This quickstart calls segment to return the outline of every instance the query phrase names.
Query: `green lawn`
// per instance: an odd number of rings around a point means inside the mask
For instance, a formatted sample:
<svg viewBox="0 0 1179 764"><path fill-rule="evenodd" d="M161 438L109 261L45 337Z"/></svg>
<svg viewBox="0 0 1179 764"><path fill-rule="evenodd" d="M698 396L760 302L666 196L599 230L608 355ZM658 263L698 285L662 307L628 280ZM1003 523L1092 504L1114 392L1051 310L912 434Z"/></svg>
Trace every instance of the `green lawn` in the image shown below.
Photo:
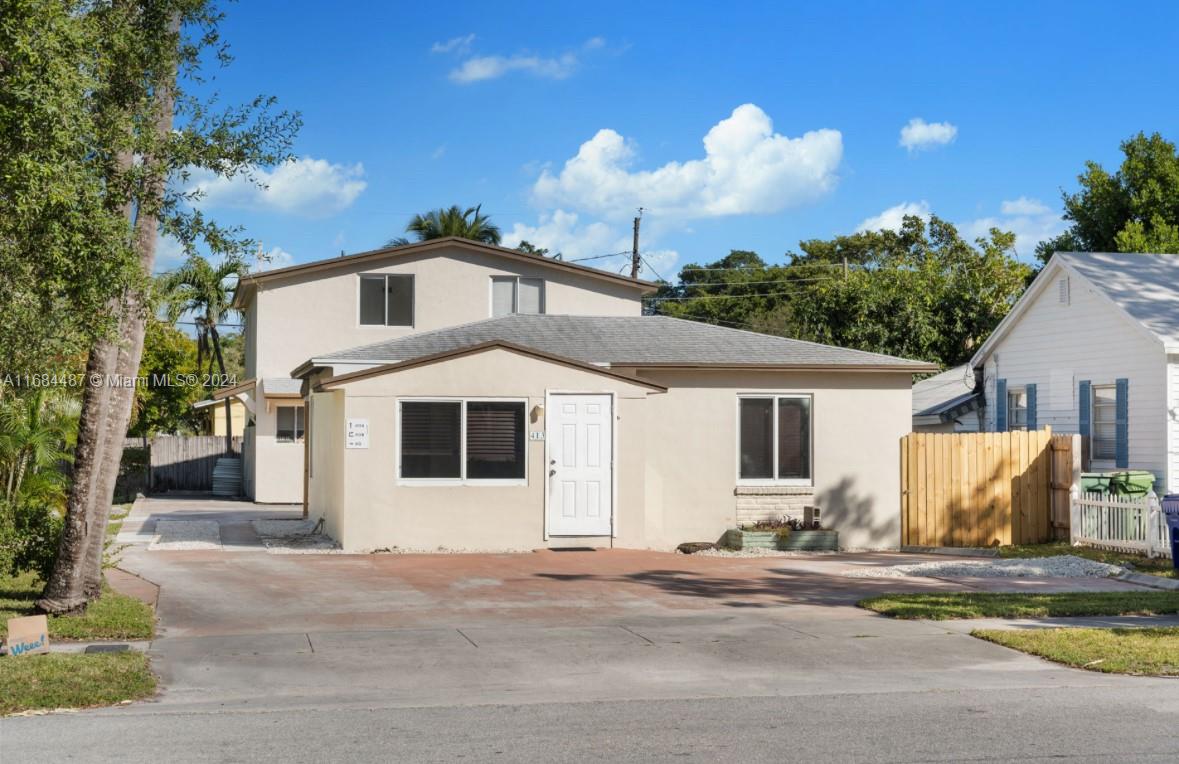
<svg viewBox="0 0 1179 764"><path fill-rule="evenodd" d="M150 697L156 691L156 681L146 656L137 652L98 654L50 654L0 658L0 716L27 710L43 709L74 708L116 704L122 701Z"/></svg>
<svg viewBox="0 0 1179 764"><path fill-rule="evenodd" d="M74 640L147 639L154 635L154 614L151 607L137 599L122 595L105 586L103 596L89 606L84 614L79 616L49 617L49 631L51 639ZM7 619L32 614L35 601L41 592L43 584L33 573L16 576L0 576L0 636L7 636Z"/></svg>
<svg viewBox="0 0 1179 764"><path fill-rule="evenodd" d="M1179 627L1161 628L1070 628L1022 630L1018 631L976 630L971 633L976 637L1074 667L1103 672L1145 675L1179 676Z"/></svg>
<svg viewBox="0 0 1179 764"><path fill-rule="evenodd" d="M859 606L894 618L939 620L995 617L1005 618L1084 616L1147 615L1179 613L1179 592L1161 591L1139 592L1001 593L946 593L890 594L869 598L858 602Z"/></svg>
<svg viewBox="0 0 1179 764"><path fill-rule="evenodd" d="M1169 558L1148 558L1142 555L1071 545L1064 541L1044 544L1003 546L998 548L999 556L1005 558L1025 558L1064 555L1072 555L1114 565L1122 565L1131 564L1136 572L1165 577L1175 577L1172 563Z"/></svg>

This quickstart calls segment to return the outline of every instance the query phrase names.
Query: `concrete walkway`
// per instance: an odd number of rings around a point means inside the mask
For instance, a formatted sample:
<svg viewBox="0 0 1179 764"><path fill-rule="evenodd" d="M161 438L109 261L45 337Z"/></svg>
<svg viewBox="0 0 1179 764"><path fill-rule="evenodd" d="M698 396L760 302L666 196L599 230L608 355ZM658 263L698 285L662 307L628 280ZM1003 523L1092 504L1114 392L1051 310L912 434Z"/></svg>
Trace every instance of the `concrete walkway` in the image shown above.
<svg viewBox="0 0 1179 764"><path fill-rule="evenodd" d="M1132 628L1179 627L1179 615L1165 615L1163 616L1114 616L1092 617L1056 617L1013 619L992 618L974 619L960 619L941 621L936 623L952 631L958 631L967 634L976 629L1017 630L1051 628Z"/></svg>

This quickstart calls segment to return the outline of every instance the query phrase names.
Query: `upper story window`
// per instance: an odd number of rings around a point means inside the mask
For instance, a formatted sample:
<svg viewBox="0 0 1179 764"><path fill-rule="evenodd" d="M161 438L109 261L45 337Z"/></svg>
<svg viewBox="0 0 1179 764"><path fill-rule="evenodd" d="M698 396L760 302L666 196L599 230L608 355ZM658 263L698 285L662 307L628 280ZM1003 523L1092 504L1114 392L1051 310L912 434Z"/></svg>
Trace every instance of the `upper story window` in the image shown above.
<svg viewBox="0 0 1179 764"><path fill-rule="evenodd" d="M776 482L790 484L809 485L812 477L811 466L812 449L811 396L740 396L738 403L738 440L739 456L738 477L741 482Z"/></svg>
<svg viewBox="0 0 1179 764"><path fill-rule="evenodd" d="M1028 430L1028 401L1026 389L1012 389L1007 392L1007 403L1008 431Z"/></svg>
<svg viewBox="0 0 1179 764"><path fill-rule="evenodd" d="M414 279L413 275L395 274L360 275L359 292L359 325L386 326L414 326Z"/></svg>
<svg viewBox="0 0 1179 764"><path fill-rule="evenodd" d="M1115 460L1117 456L1117 397L1115 385L1092 385L1092 421L1091 458L1097 460Z"/></svg>
<svg viewBox="0 0 1179 764"><path fill-rule="evenodd" d="M496 276L491 278L491 316L496 317L514 314L543 314L545 310L545 284L543 279L511 276Z"/></svg>

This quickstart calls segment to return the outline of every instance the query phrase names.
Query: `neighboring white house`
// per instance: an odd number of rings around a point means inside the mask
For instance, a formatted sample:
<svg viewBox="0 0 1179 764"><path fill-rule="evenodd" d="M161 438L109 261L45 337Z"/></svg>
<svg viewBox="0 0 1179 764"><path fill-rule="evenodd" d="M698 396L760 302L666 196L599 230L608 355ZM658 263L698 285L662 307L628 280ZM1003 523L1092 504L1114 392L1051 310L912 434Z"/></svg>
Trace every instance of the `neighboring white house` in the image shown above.
<svg viewBox="0 0 1179 764"><path fill-rule="evenodd" d="M913 430L919 432L977 432L981 430L982 406L982 396L976 389L976 376L972 367L967 363L919 381L913 385Z"/></svg>
<svg viewBox="0 0 1179 764"><path fill-rule="evenodd" d="M971 361L972 367L984 370L985 429L995 431L1050 426L1057 433L1080 433L1087 438L1091 470L1130 468L1150 470L1156 474L1156 491L1179 489L1179 255L1157 254L1056 253Z"/></svg>
<svg viewBox="0 0 1179 764"><path fill-rule="evenodd" d="M229 394L249 400L254 423L245 440L246 482L258 501L299 501L348 552L386 548L516 550L576 545L670 548L684 541L715 541L734 524L822 507L824 524L838 531L844 548L895 548L899 543L899 444L911 426L912 374L936 370L930 364L641 313L643 296L656 285L603 271L460 239L443 239L266 272L244 279L234 302L246 314L246 365L251 378Z"/></svg>

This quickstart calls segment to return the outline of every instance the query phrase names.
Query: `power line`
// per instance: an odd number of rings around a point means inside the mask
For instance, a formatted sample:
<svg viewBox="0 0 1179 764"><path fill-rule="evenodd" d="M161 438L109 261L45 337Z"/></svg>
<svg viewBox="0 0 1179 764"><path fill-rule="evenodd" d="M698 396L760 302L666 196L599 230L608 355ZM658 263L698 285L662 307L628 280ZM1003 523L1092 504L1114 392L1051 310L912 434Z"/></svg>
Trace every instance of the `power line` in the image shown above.
<svg viewBox="0 0 1179 764"><path fill-rule="evenodd" d="M684 288L712 286L734 286L791 283L804 283L826 281L839 280L839 277L809 277L805 278L795 278L759 281L704 282L682 282L675 286Z"/></svg>
<svg viewBox="0 0 1179 764"><path fill-rule="evenodd" d="M704 295L688 297L653 297L645 298L654 301L685 301L719 299L733 299L782 296L794 295L803 293L803 290L795 290L776 292L729 295Z"/></svg>
<svg viewBox="0 0 1179 764"><path fill-rule="evenodd" d="M656 277L659 281L667 282L667 280L660 275L658 271L652 266L646 258L640 256L642 263L647 266Z"/></svg>
<svg viewBox="0 0 1179 764"><path fill-rule="evenodd" d="M630 254L629 250L619 252L611 253L567 260L563 262L572 263L581 262L625 255Z"/></svg>

